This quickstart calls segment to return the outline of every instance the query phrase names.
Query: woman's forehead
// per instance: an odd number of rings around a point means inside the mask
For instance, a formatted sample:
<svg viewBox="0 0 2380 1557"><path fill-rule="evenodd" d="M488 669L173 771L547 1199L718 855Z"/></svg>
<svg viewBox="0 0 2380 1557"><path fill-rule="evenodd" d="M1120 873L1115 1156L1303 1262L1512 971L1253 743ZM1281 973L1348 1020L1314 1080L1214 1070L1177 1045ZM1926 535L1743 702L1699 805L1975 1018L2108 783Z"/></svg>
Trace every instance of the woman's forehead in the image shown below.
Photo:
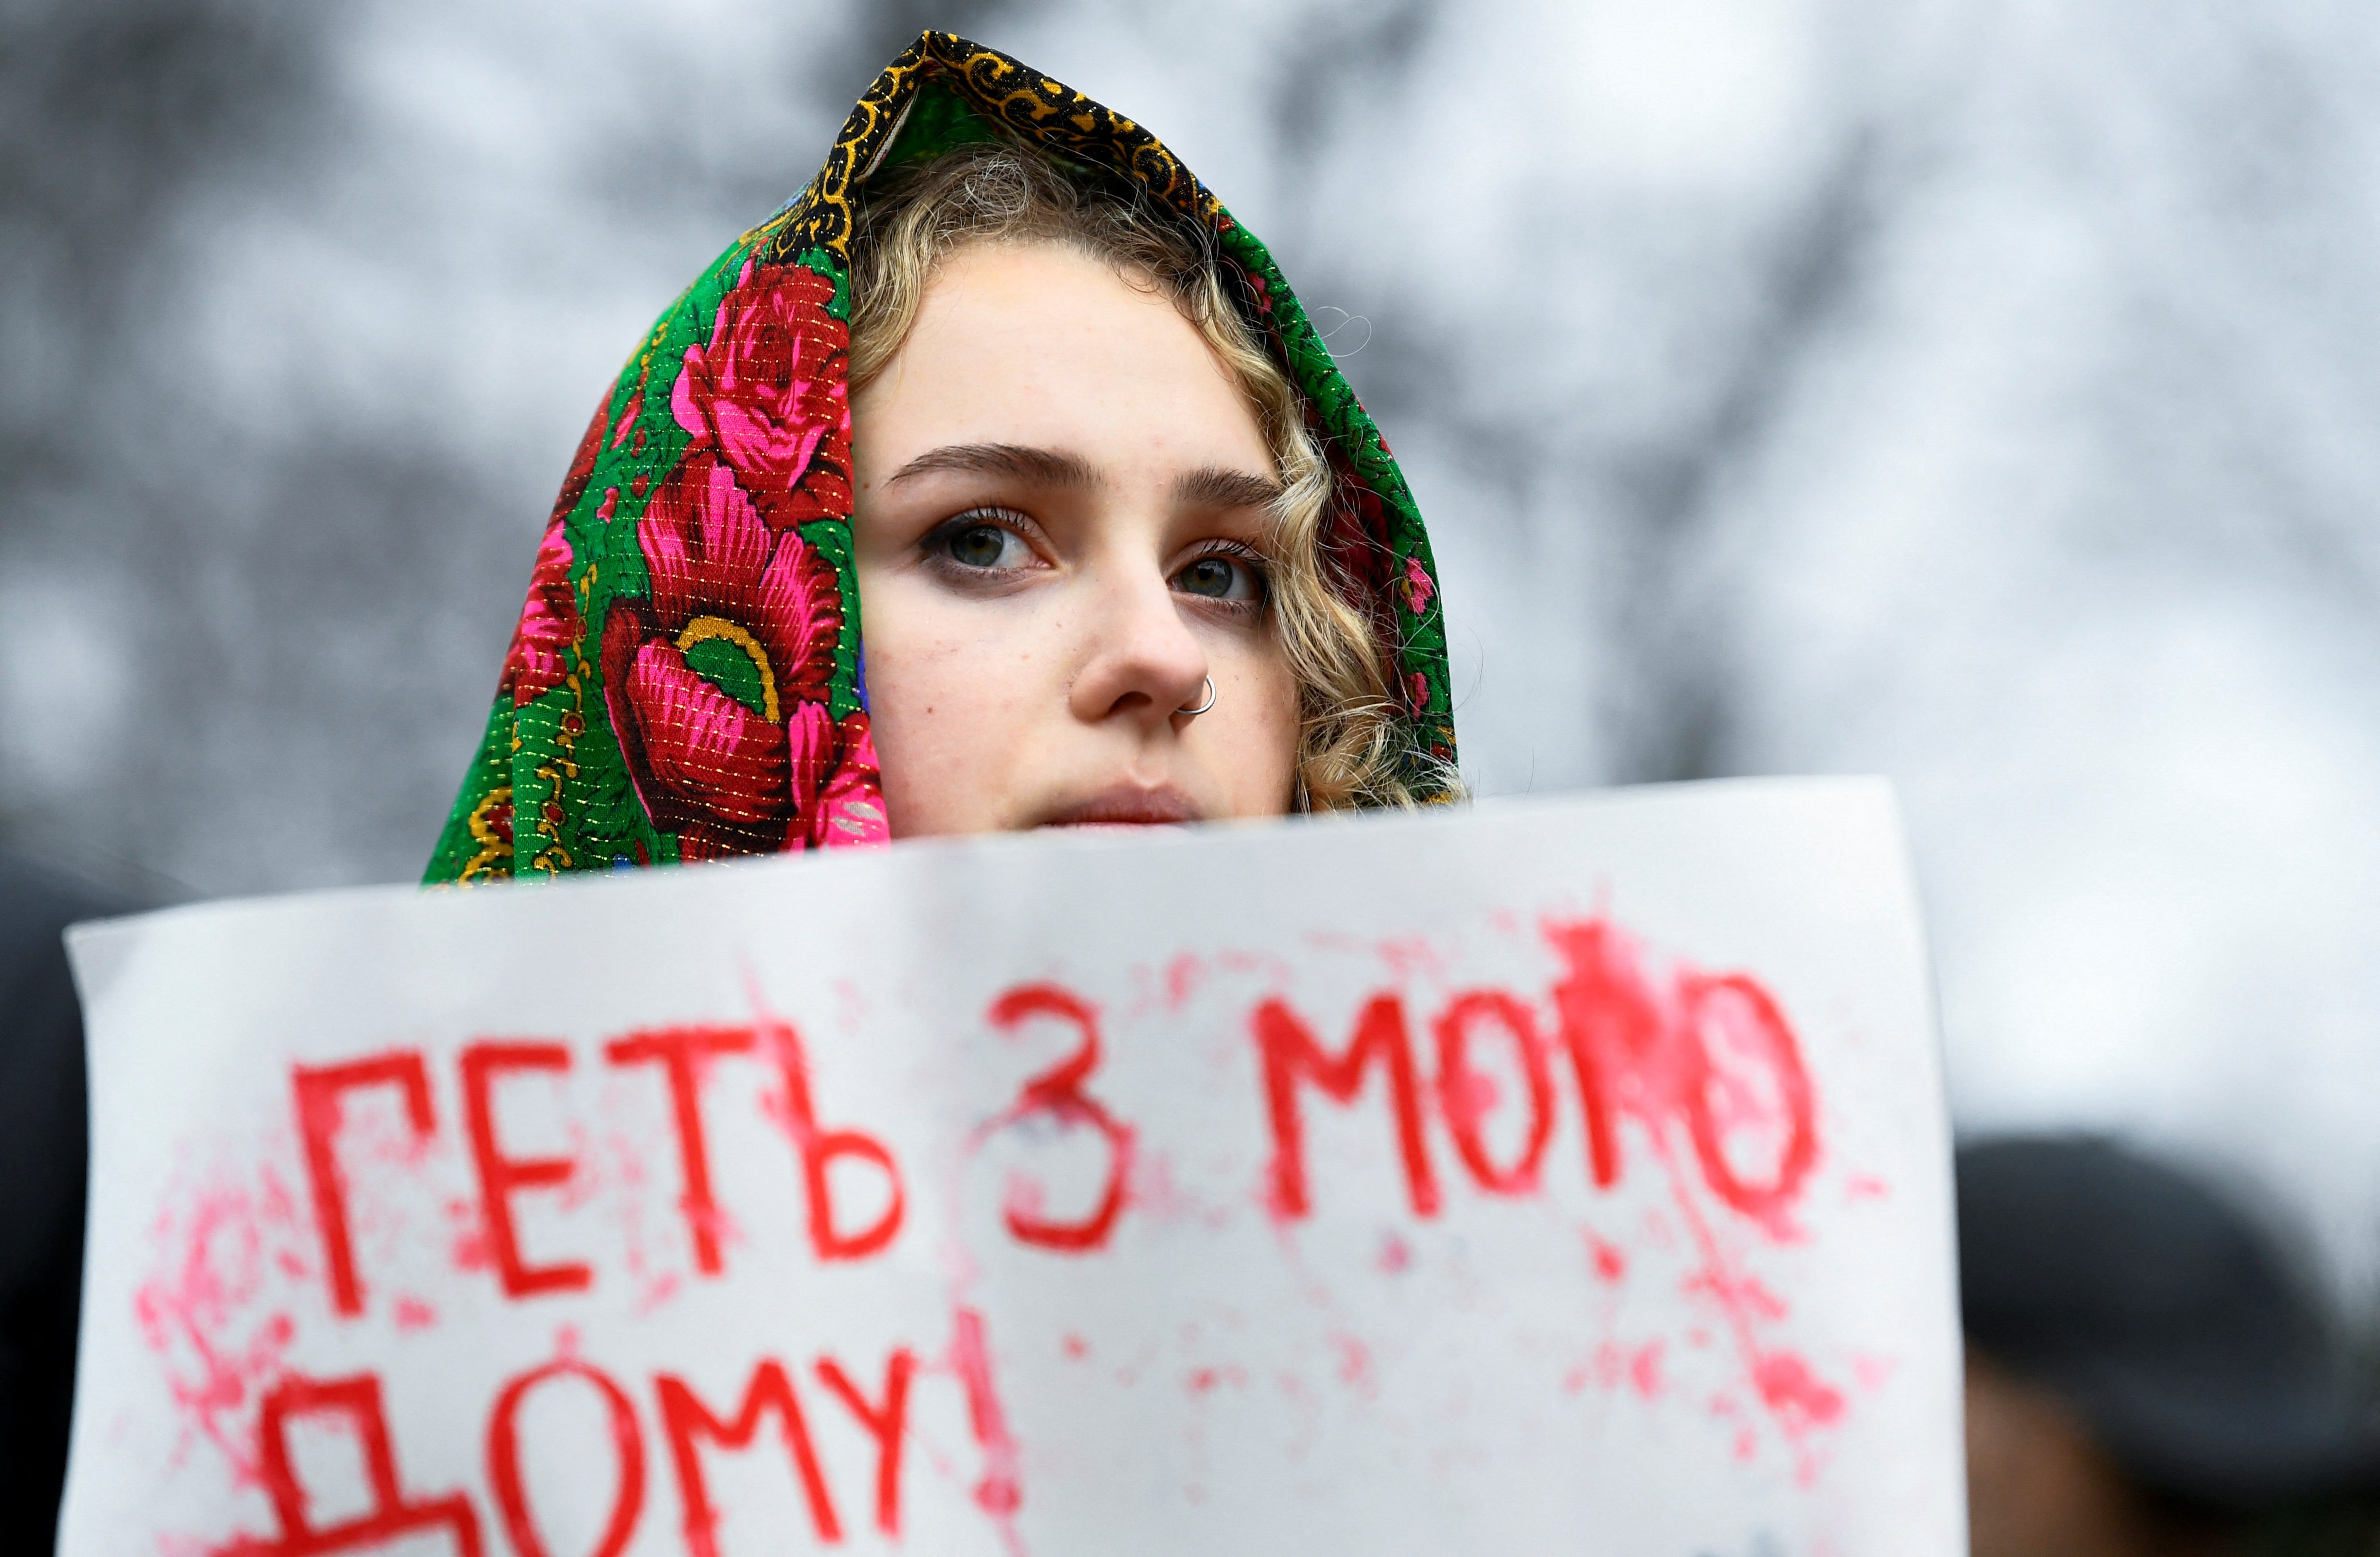
<svg viewBox="0 0 2380 1557"><path fill-rule="evenodd" d="M1255 409L1198 329L1162 294L1132 286L1103 261L1055 243L978 245L951 255L929 281L912 329L895 357L856 397L853 419L863 486L883 481L933 449L1009 448L1059 452L1106 480L1209 468L1271 475L1274 462Z"/></svg>

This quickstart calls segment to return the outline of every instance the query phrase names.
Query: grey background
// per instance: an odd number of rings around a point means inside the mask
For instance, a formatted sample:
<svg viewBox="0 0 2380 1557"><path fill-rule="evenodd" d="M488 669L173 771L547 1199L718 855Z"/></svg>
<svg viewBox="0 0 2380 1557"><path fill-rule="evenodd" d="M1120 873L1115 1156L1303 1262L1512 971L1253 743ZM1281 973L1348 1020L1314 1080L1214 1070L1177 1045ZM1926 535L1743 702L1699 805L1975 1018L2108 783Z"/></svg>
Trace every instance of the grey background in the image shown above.
<svg viewBox="0 0 2380 1557"><path fill-rule="evenodd" d="M2255 1173L2301 1208L2342 1283L2366 1291L2380 1262L2380 12L2350 0L1671 0L913 3L0 0L0 832L32 853L152 896L251 893L415 875L480 727L544 511L585 417L643 324L730 237L803 183L872 70L929 20L1002 46L1153 126L1276 250L1388 431L1438 535L1455 638L1465 766L1485 795L1715 774L1877 771L1900 782L1929 903L1961 1123L2112 1123Z"/></svg>

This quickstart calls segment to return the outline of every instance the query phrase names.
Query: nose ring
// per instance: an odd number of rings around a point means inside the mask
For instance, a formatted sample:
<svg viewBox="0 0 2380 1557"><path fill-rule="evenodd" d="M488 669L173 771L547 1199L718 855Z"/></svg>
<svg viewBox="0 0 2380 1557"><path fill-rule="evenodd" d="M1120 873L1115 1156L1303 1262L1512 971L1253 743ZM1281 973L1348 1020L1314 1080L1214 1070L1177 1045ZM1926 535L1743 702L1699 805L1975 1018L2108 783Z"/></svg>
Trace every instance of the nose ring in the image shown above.
<svg viewBox="0 0 2380 1557"><path fill-rule="evenodd" d="M1216 704L1218 694L1210 675L1204 678L1206 696L1205 701L1196 707L1183 707L1176 710L1177 714L1187 717L1196 717L1211 710Z"/></svg>

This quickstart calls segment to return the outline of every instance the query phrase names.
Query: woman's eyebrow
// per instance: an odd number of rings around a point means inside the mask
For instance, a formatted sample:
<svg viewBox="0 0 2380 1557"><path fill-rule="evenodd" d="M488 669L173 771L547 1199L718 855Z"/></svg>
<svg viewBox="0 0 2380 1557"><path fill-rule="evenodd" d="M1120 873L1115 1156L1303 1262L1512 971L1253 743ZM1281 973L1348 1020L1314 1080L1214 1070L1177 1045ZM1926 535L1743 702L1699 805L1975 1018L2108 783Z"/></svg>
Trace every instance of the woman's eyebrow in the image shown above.
<svg viewBox="0 0 2380 1557"><path fill-rule="evenodd" d="M1099 485L1098 474L1084 457L1067 451L1003 444L976 444L942 446L927 452L907 463L884 481L888 487L916 476L942 471L1011 477L1046 487L1087 488Z"/></svg>
<svg viewBox="0 0 2380 1557"><path fill-rule="evenodd" d="M1245 471L1209 466L1179 476L1174 484L1175 500L1186 505L1218 508L1253 508L1268 506L1281 496L1284 489L1280 482Z"/></svg>

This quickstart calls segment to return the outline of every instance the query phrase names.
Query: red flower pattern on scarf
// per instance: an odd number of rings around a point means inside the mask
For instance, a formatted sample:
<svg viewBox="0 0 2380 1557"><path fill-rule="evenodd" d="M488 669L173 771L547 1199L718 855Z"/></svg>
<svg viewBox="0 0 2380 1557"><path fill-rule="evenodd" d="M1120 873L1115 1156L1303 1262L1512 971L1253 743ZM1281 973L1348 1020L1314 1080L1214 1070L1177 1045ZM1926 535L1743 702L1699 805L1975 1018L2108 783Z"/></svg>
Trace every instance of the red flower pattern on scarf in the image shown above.
<svg viewBox="0 0 2380 1557"><path fill-rule="evenodd" d="M854 787L874 772L864 714L834 722L827 706L841 618L837 574L826 557L792 529L771 529L728 467L706 451L683 461L655 492L637 531L652 585L649 602L614 602L602 636L606 695L638 796L656 824L677 833L686 859L773 851L836 833L838 842L882 818L854 815ZM697 669L688 653L703 644L749 662L739 698Z"/></svg>
<svg viewBox="0 0 2380 1557"><path fill-rule="evenodd" d="M846 372L849 330L828 311L835 289L828 278L799 265L761 265L748 261L718 307L709 344L688 347L670 400L674 420L692 438L691 450L710 449L730 468L769 524L781 529L827 517L847 517L852 506Z"/></svg>
<svg viewBox="0 0 2380 1557"><path fill-rule="evenodd" d="M867 712L855 711L842 721L838 732L842 759L821 791L804 841L813 847L881 844L890 842L889 821L880 797L880 776Z"/></svg>
<svg viewBox="0 0 2380 1557"><path fill-rule="evenodd" d="M587 489L602 439L605 420L600 407L583 437L555 503L536 559L530 586L507 653L497 696L521 707L562 683L566 674L565 654L581 634L581 621L570 578L571 553L565 530L565 520Z"/></svg>
<svg viewBox="0 0 2380 1557"><path fill-rule="evenodd" d="M1417 615L1422 613L1436 591L1434 582L1417 556L1408 556L1404 562L1404 576L1399 582L1397 588L1410 612Z"/></svg>
<svg viewBox="0 0 2380 1557"><path fill-rule="evenodd" d="M1385 506L1378 495L1356 479L1334 458L1334 493L1325 514L1318 539L1328 572L1333 577L1342 598L1370 619L1383 644L1393 645L1397 639L1391 585L1398 576L1397 559L1388 541L1389 529Z"/></svg>

